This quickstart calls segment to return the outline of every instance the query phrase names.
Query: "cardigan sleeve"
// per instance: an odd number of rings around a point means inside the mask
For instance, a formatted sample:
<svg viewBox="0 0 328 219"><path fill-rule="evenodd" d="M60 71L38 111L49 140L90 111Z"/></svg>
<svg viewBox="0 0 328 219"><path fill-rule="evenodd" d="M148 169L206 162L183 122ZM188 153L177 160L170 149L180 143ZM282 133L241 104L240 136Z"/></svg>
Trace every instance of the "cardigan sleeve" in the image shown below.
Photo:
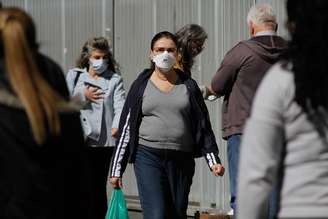
<svg viewBox="0 0 328 219"><path fill-rule="evenodd" d="M109 173L109 177L122 177L127 165L130 151L129 150L131 131L130 133L131 116L134 112L133 105L133 101L136 97L136 81L131 86L126 98L123 108L120 115L118 137L113 155L110 166Z"/></svg>

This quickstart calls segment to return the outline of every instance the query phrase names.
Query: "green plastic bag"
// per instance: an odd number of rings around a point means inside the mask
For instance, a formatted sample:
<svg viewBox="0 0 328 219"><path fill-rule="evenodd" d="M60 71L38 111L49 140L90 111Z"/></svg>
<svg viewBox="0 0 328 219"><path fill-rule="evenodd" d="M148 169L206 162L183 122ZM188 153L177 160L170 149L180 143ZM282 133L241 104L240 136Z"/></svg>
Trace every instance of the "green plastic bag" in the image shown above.
<svg viewBox="0 0 328 219"><path fill-rule="evenodd" d="M124 196L124 195L121 189L114 189L112 193L110 202L108 206L108 208L105 219L129 219L128 215L128 211L126 206L126 202Z"/></svg>

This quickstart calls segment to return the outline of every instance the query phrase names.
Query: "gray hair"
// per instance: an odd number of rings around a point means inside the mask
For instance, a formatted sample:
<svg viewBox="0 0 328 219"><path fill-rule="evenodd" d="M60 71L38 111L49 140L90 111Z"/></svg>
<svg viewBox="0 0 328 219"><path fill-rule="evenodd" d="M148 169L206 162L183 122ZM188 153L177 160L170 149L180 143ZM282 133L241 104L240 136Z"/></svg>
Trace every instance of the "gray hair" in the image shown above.
<svg viewBox="0 0 328 219"><path fill-rule="evenodd" d="M264 3L260 4L257 4L251 7L251 8L248 13L247 18L247 23L249 26L250 22L251 22L257 25L261 25L263 24L270 23L277 24L276 18L276 14L275 14L271 5L269 4Z"/></svg>
<svg viewBox="0 0 328 219"><path fill-rule="evenodd" d="M86 41L82 48L82 50L79 57L76 62L76 67L81 68L85 68L89 69L89 59L93 50L96 49L103 51L106 53L106 57L108 60L108 69L109 69L114 72L119 72L119 66L115 59L114 58L108 41L107 38L103 37L93 37Z"/></svg>

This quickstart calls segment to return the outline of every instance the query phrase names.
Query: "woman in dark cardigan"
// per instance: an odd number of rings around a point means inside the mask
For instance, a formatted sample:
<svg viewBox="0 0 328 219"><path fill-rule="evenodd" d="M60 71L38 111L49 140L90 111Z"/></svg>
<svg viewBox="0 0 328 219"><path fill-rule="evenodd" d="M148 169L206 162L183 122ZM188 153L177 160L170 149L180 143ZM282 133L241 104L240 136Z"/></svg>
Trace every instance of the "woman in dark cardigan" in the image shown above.
<svg viewBox="0 0 328 219"><path fill-rule="evenodd" d="M203 156L207 162L210 170L217 176L222 176L225 172L218 155L218 149L209 119L209 115L197 83L184 72L174 68L178 54L176 37L170 32L164 31L156 34L150 44L151 68L144 70L132 84L120 117L119 135L110 169L110 183L116 188L122 185L122 176L128 162L133 163L137 182L139 195L144 219L165 219L170 218L183 219L187 217L188 198L195 169L195 163L194 159Z"/></svg>

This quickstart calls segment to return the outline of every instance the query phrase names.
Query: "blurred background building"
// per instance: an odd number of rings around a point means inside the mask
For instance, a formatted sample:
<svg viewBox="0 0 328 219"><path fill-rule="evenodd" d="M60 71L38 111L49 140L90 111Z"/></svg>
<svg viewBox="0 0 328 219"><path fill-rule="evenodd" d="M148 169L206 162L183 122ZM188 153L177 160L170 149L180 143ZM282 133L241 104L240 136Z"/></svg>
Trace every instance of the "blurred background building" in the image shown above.
<svg viewBox="0 0 328 219"><path fill-rule="evenodd" d="M2 0L3 6L17 6L23 8L31 14L37 25L38 39L41 51L51 57L63 68L64 72L73 67L83 44L88 38L96 36L104 36L109 37L115 58L120 64L126 90L128 90L131 83L140 71L149 66L149 53L150 41L154 34L160 31L167 30L173 33L186 24L193 23L202 25L208 33L208 38L205 49L197 59L192 72L193 77L201 84L209 84L212 77L216 71L225 53L239 41L249 38L246 19L249 8L256 3L271 3L276 12L279 23L279 35L288 38L285 26L285 0ZM198 159L193 184L190 195L189 213L192 214L194 210L204 210L215 208L226 211L230 209L229 202L230 196L228 170L223 178L217 178L212 175L203 159ZM220 151L220 156L224 164L228 168L226 156L226 144L221 138L221 100L207 103ZM124 191L127 196L130 208L139 208L138 197L134 174L130 166L124 177Z"/></svg>

